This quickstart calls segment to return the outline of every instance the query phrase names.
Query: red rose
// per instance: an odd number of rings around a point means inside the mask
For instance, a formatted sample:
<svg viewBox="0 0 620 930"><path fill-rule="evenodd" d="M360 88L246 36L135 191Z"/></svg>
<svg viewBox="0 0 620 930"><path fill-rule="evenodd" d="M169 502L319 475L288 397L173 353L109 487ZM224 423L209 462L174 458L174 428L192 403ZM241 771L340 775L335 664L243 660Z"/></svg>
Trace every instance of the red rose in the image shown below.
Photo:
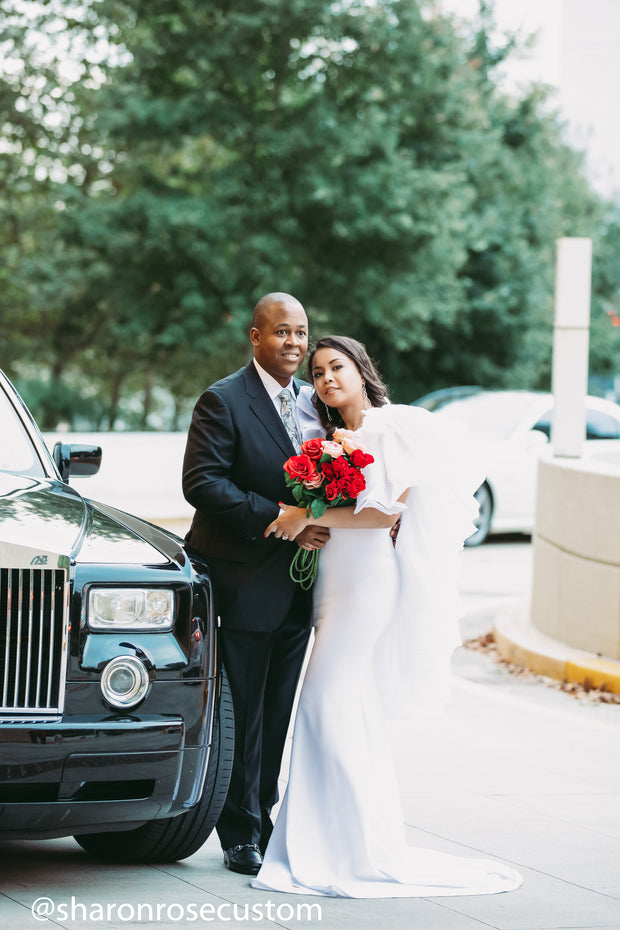
<svg viewBox="0 0 620 930"><path fill-rule="evenodd" d="M290 477L295 480L301 480L309 478L316 473L316 466L314 461L306 454L290 457L284 464L284 469Z"/></svg>
<svg viewBox="0 0 620 930"><path fill-rule="evenodd" d="M364 452L360 449L355 449L350 456L352 465L358 468L362 468L374 462L373 456Z"/></svg>
<svg viewBox="0 0 620 930"><path fill-rule="evenodd" d="M318 438L314 438L301 443L301 452L306 455L314 461L320 459L322 452L323 440Z"/></svg>
<svg viewBox="0 0 620 930"><path fill-rule="evenodd" d="M328 478L338 478L344 476L350 467L344 456L340 456L322 464L322 473Z"/></svg>
<svg viewBox="0 0 620 930"><path fill-rule="evenodd" d="M350 497L354 499L364 490L366 486L366 482L363 475L360 474L350 481L349 492Z"/></svg>
<svg viewBox="0 0 620 930"><path fill-rule="evenodd" d="M347 476L337 479L336 483L340 493L343 497L347 497L351 496L350 494L351 478Z"/></svg>
<svg viewBox="0 0 620 930"><path fill-rule="evenodd" d="M336 499L339 493L338 484L336 480L332 480L325 487L325 496L328 501L332 501Z"/></svg>

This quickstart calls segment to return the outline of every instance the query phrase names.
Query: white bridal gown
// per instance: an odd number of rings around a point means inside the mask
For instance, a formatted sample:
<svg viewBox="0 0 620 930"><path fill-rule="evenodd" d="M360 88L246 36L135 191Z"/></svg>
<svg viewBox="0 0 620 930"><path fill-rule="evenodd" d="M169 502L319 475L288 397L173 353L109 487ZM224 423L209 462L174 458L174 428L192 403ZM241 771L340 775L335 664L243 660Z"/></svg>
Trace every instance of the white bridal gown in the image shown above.
<svg viewBox="0 0 620 930"><path fill-rule="evenodd" d="M412 701L414 714L423 696L439 702L449 695L449 657L458 640L456 601L458 548L470 531L476 505L471 495L480 482L478 470L470 467L452 432L447 438L434 416L418 408L392 405L367 411L363 425L353 437L376 461L365 469L367 487L356 507L373 506L390 513L403 490L412 486L395 549L386 529L332 530L330 540L321 554L315 592L316 637L300 696L293 737L289 781L260 872L250 883L257 888L295 893L362 898L482 894L513 890L521 884L520 875L500 862L454 856L406 844L402 811L385 721L386 708Z"/></svg>

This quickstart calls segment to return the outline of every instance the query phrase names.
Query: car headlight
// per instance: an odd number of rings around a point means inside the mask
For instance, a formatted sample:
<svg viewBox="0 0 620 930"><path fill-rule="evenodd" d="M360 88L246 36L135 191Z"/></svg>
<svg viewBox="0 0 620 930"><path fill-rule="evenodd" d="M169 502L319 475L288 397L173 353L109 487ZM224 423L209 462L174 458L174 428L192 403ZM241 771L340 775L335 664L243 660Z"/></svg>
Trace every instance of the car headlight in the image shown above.
<svg viewBox="0 0 620 930"><path fill-rule="evenodd" d="M141 588L91 588L88 595L87 612L88 626L94 630L113 630L126 629L134 630L167 631L173 628L175 599L173 590Z"/></svg>

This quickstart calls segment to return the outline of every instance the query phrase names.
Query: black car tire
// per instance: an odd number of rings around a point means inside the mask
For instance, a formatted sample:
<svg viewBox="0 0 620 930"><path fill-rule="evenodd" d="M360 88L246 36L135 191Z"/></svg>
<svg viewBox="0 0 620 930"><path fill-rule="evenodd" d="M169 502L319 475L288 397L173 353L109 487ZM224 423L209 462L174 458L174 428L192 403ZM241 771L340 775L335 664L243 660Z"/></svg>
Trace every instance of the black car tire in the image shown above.
<svg viewBox="0 0 620 930"><path fill-rule="evenodd" d="M194 807L179 816L155 820L133 830L79 835L74 837L80 846L91 855L108 861L137 863L170 862L184 859L196 852L204 843L212 831L220 815L227 793L231 776L234 747L234 719L231 692L226 672L222 668L219 700L214 714L212 746L202 796Z"/></svg>
<svg viewBox="0 0 620 930"><path fill-rule="evenodd" d="M493 498L489 487L485 481L478 489L474 495L479 504L479 514L475 522L477 528L474 533L465 540L465 546L470 547L474 547L483 543L487 538L490 532L493 512Z"/></svg>

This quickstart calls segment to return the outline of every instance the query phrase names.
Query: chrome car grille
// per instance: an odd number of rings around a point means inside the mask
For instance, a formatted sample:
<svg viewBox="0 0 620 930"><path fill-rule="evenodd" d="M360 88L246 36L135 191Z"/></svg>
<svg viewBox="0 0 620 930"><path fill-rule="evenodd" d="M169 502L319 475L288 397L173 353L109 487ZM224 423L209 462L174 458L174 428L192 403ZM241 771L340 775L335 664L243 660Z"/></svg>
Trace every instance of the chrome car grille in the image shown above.
<svg viewBox="0 0 620 930"><path fill-rule="evenodd" d="M21 569L1 568L0 574L0 714L6 711L36 714L62 711L64 693L67 638L66 626L67 580L64 570L46 569Z"/></svg>

